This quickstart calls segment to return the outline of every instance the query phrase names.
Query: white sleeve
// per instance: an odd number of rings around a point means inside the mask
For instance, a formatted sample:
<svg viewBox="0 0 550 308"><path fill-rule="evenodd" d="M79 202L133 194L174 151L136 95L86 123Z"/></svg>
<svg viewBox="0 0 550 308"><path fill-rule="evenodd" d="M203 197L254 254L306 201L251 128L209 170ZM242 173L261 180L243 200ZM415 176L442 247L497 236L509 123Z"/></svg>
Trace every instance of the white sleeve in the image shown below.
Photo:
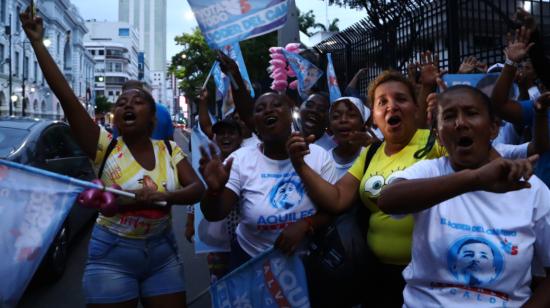
<svg viewBox="0 0 550 308"><path fill-rule="evenodd" d="M535 237L535 257L544 268L550 268L550 194L550 190L539 180L538 191L536 192L535 203L534 223Z"/></svg>
<svg viewBox="0 0 550 308"><path fill-rule="evenodd" d="M505 144L499 143L501 144L497 144L493 145L493 146L498 153L504 158L511 159L523 159L527 158L528 154L528 147L529 143L525 143L517 145L509 144Z"/></svg>
<svg viewBox="0 0 550 308"><path fill-rule="evenodd" d="M322 156L323 160L322 165L320 172L320 176L325 180L330 183L333 184L337 181L336 170L334 163L334 162L331 158L329 153L328 152L323 150L322 152Z"/></svg>
<svg viewBox="0 0 550 308"><path fill-rule="evenodd" d="M240 164L239 155L233 155L236 153L232 153L225 161L226 163L228 159L232 157L233 158L233 162L228 181L225 186L227 188L234 192L237 196L240 196L241 188L242 184L240 178Z"/></svg>
<svg viewBox="0 0 550 308"><path fill-rule="evenodd" d="M427 178L439 176L442 173L438 170L441 168L439 165L444 162L442 160L447 158L441 158L439 159L423 160L416 163L402 171L396 172L394 175L394 179L400 178L409 180Z"/></svg>

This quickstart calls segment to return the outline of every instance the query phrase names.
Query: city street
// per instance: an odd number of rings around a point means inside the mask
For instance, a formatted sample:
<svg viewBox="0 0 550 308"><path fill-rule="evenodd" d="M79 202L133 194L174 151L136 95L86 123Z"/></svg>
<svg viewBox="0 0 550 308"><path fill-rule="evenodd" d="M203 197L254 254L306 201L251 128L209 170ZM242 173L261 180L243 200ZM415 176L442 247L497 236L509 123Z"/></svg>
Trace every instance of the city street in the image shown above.
<svg viewBox="0 0 550 308"><path fill-rule="evenodd" d="M87 254L87 248L93 224L91 224L84 229L81 235L73 244L70 250L69 261L66 271L62 278L54 284L48 285L40 284L36 282L32 282L20 302L19 307L24 308L57 307L83 307L85 305L81 282ZM178 206L173 208L173 226L178 242L180 254L184 261L187 289L187 297L188 303L191 303L190 307L210 307L210 297L208 292L202 294L202 296L198 297L208 286L209 277L205 255L195 255L193 247L184 237L184 230L187 208L183 206ZM188 152L188 140L178 128L175 134L174 139L182 148L186 152Z"/></svg>

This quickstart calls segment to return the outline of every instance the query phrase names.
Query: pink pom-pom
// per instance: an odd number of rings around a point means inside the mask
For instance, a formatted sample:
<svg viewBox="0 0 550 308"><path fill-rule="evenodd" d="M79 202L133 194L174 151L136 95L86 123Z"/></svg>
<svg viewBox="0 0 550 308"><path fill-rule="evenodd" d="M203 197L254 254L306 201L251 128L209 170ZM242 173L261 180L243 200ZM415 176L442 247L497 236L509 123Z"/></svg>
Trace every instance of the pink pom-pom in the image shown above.
<svg viewBox="0 0 550 308"><path fill-rule="evenodd" d="M296 77L296 73L290 68L289 67L286 71L287 76L292 78Z"/></svg>
<svg viewBox="0 0 550 308"><path fill-rule="evenodd" d="M282 53L283 48L281 47L270 47L269 50L270 53Z"/></svg>
<svg viewBox="0 0 550 308"><path fill-rule="evenodd" d="M107 217L111 217L115 215L118 211L118 207L116 204L116 199L113 193L109 192L103 192L102 195L101 202L102 200L100 211L103 215Z"/></svg>
<svg viewBox="0 0 550 308"><path fill-rule="evenodd" d="M299 50L300 46L300 44L298 43L290 43L285 46L285 48L286 50L291 52L294 51Z"/></svg>
<svg viewBox="0 0 550 308"><path fill-rule="evenodd" d="M272 82L271 89L277 91L281 91L286 89L288 85L288 82L285 80L275 80Z"/></svg>
<svg viewBox="0 0 550 308"><path fill-rule="evenodd" d="M287 76L286 73L282 73L278 72L280 73L273 73L273 77L271 77L275 80L285 80L285 81L287 80Z"/></svg>
<svg viewBox="0 0 550 308"><path fill-rule="evenodd" d="M298 81L296 80L292 81L289 85L289 88L294 90L297 89L298 85Z"/></svg>
<svg viewBox="0 0 550 308"><path fill-rule="evenodd" d="M283 61L278 59L273 59L269 61L270 64L276 68L279 67L284 67L282 68L286 67L286 62Z"/></svg>
<svg viewBox="0 0 550 308"><path fill-rule="evenodd" d="M286 61L286 59L284 55L279 53L271 53L270 56L272 59L277 59L282 61Z"/></svg>

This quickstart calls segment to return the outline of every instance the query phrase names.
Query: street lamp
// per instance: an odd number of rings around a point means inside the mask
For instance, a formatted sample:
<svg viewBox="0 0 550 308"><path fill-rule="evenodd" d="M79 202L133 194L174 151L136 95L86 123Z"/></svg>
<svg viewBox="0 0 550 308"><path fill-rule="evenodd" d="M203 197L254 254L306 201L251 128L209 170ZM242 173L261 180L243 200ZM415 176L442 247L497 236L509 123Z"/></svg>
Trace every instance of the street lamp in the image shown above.
<svg viewBox="0 0 550 308"><path fill-rule="evenodd" d="M10 96L10 99L12 103L13 103L17 102L18 98L19 97L15 94L14 94Z"/></svg>
<svg viewBox="0 0 550 308"><path fill-rule="evenodd" d="M46 48L49 48L51 46L52 42L49 38L45 37L47 38L44 38L43 43Z"/></svg>

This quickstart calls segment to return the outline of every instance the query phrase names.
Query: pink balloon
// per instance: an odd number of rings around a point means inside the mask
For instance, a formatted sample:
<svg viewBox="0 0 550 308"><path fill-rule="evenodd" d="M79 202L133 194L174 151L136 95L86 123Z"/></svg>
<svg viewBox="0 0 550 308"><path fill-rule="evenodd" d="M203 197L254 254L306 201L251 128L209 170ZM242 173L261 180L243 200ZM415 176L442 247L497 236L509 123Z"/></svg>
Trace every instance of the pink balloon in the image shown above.
<svg viewBox="0 0 550 308"><path fill-rule="evenodd" d="M99 198L101 193L101 191L97 189L88 189L79 194L77 201L82 207L98 209L100 208L100 202Z"/></svg>
<svg viewBox="0 0 550 308"><path fill-rule="evenodd" d="M298 85L298 81L296 80L292 81L289 85L289 88L294 90L297 89Z"/></svg>
<svg viewBox="0 0 550 308"><path fill-rule="evenodd" d="M290 52L294 51L299 50L300 46L300 44L298 43L290 43L286 45L285 48L288 51L292 51Z"/></svg>
<svg viewBox="0 0 550 308"><path fill-rule="evenodd" d="M287 76L292 78L295 77L296 77L296 73L290 68L289 67L286 71Z"/></svg>
<svg viewBox="0 0 550 308"><path fill-rule="evenodd" d="M271 89L278 91L284 90L287 88L288 84L289 83L285 80L274 80L272 83Z"/></svg>
<svg viewBox="0 0 550 308"><path fill-rule="evenodd" d="M282 54L275 53L271 53L270 56L273 59L277 59L282 61L286 61L286 59L284 55Z"/></svg>
<svg viewBox="0 0 550 308"><path fill-rule="evenodd" d="M269 50L270 53L281 53L283 49L282 47L270 47Z"/></svg>
<svg viewBox="0 0 550 308"><path fill-rule="evenodd" d="M270 64L276 68L279 67L284 67L282 68L286 67L286 62L278 59L273 59L269 61Z"/></svg>
<svg viewBox="0 0 550 308"><path fill-rule="evenodd" d="M117 214L118 210L118 206L116 204L116 199L113 193L109 192L103 192L102 194L100 211L103 215L107 217L111 217Z"/></svg>

